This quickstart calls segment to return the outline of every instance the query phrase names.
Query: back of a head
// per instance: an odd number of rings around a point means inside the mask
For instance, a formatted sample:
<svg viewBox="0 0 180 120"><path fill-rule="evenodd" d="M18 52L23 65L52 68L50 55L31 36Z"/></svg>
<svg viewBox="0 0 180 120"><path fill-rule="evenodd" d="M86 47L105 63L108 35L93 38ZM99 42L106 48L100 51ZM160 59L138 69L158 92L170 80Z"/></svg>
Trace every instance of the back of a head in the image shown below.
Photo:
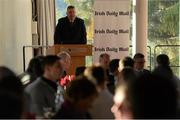
<svg viewBox="0 0 180 120"><path fill-rule="evenodd" d="M126 68L122 69L121 73L119 74L122 75L122 80L123 78L124 82L129 82L136 79L137 76L136 75L133 68L129 67L124 67Z"/></svg>
<svg viewBox="0 0 180 120"><path fill-rule="evenodd" d="M22 114L23 102L23 86L19 78L9 69L5 67L0 67L0 105L1 103L0 108L1 113L0 114L0 118L20 118Z"/></svg>
<svg viewBox="0 0 180 120"><path fill-rule="evenodd" d="M157 119L162 118L160 119L170 118L174 118L176 117L177 103L177 92L174 84L171 80L163 78L160 76L155 75L151 74L147 74L139 77L138 79L131 82L128 87L127 98L129 99L131 106L133 117L136 119Z"/></svg>
<svg viewBox="0 0 180 120"><path fill-rule="evenodd" d="M135 59L144 58L144 55L141 53L136 53L133 58L135 61Z"/></svg>
<svg viewBox="0 0 180 120"><path fill-rule="evenodd" d="M133 68L134 66L134 60L130 57L124 57L124 58L120 60L119 65L119 70L120 72L123 68L127 67L129 67Z"/></svg>
<svg viewBox="0 0 180 120"><path fill-rule="evenodd" d="M77 67L75 72L75 76L78 76L83 75L86 68L85 66L80 66L82 67Z"/></svg>
<svg viewBox="0 0 180 120"><path fill-rule="evenodd" d="M43 67L42 63L43 65L44 56L37 56L39 57L32 58L29 63L27 70L28 73L34 77L35 80L38 76L39 77L43 75Z"/></svg>
<svg viewBox="0 0 180 120"><path fill-rule="evenodd" d="M156 60L159 67L160 66L169 66L170 63L169 58L166 54L161 54L159 55L158 55Z"/></svg>
<svg viewBox="0 0 180 120"><path fill-rule="evenodd" d="M23 94L23 86L20 80L15 74L16 73L14 73L9 69L5 67L0 67L0 90L10 91L11 92L19 96L22 96Z"/></svg>
<svg viewBox="0 0 180 120"><path fill-rule="evenodd" d="M97 84L95 85L100 85L104 84L106 80L106 76L105 71L101 66L93 66L88 68L87 68L84 73L87 78L92 81L94 81L92 82Z"/></svg>
<svg viewBox="0 0 180 120"><path fill-rule="evenodd" d="M72 81L67 87L65 95L66 99L67 99L74 103L75 104L77 103L75 102L81 101L79 100L85 99L89 97L94 95L95 96L97 95L97 91L95 85L85 77L83 76L82 76L78 78L77 79Z"/></svg>
<svg viewBox="0 0 180 120"><path fill-rule="evenodd" d="M110 61L109 67L109 71L112 73L114 73L117 69L118 71L119 63L120 59L114 59Z"/></svg>

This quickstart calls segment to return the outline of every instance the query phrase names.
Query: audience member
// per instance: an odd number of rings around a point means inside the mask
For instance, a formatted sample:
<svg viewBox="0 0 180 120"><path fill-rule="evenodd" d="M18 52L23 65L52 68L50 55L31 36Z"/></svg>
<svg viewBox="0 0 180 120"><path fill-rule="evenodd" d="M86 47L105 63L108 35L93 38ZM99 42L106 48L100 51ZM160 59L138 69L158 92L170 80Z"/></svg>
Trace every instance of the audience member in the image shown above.
<svg viewBox="0 0 180 120"><path fill-rule="evenodd" d="M161 76L162 77L172 80L176 86L176 88L178 92L178 104L179 102L178 107L179 111L180 111L180 81L178 77L174 74L170 66L168 65L170 65L170 61L168 56L164 54L159 54L161 55L158 55L156 60L157 62L157 66L153 71L154 74L157 74ZM180 112L179 112L179 116L180 116Z"/></svg>
<svg viewBox="0 0 180 120"><path fill-rule="evenodd" d="M77 67L75 71L75 76L77 77L83 75L86 68L85 66L79 66L81 67Z"/></svg>
<svg viewBox="0 0 180 120"><path fill-rule="evenodd" d="M45 56L37 56L39 57L32 58L29 63L28 67L25 73L24 73L19 76L23 84L24 86L25 84L25 87L34 81L39 77L43 75L43 70L42 65L44 57Z"/></svg>
<svg viewBox="0 0 180 120"><path fill-rule="evenodd" d="M113 105L113 97L111 93L110 93L106 87L107 77L105 73L105 71L102 67L98 66L100 67L92 66L94 67L90 67L86 69L84 74L86 75L89 80L94 81L92 82L96 84L97 91L98 89L99 94L98 98L94 101L92 108L90 110L90 114L91 114L93 119L112 119L113 117L113 115L110 110L112 105Z"/></svg>
<svg viewBox="0 0 180 120"><path fill-rule="evenodd" d="M106 53L104 53L100 55L99 58L99 62L100 66L104 68L108 76L109 72L109 67L110 59L110 55Z"/></svg>
<svg viewBox="0 0 180 120"><path fill-rule="evenodd" d="M58 79L62 76L63 70L61 65L59 61L60 58L56 56L52 55L51 55L44 57L43 68L44 72L43 76L42 76L35 81L29 85L27 87L25 92L30 96L30 104L31 102L30 108L31 112L36 114L38 118L39 117L44 117L44 115L48 112L54 112L54 111L56 107L55 101L57 96L56 95L58 88L59 87L57 83Z"/></svg>
<svg viewBox="0 0 180 120"><path fill-rule="evenodd" d="M125 68L121 70L121 71L118 75L118 84L123 84L124 82L128 82L133 80L136 79L137 76L133 68L131 67L125 67Z"/></svg>
<svg viewBox="0 0 180 120"><path fill-rule="evenodd" d="M119 69L118 67L119 73L123 68L127 67L129 67L133 68L134 66L134 60L130 57L126 56L128 57L124 57L124 58L120 60L119 65Z"/></svg>
<svg viewBox="0 0 180 120"><path fill-rule="evenodd" d="M23 86L19 78L9 69L5 67L0 67L0 118L3 119L20 119L22 117L23 113Z"/></svg>
<svg viewBox="0 0 180 120"><path fill-rule="evenodd" d="M126 84L122 84L117 88L116 93L114 99L114 104L112 108L112 111L117 119L165 119L176 118L177 106L177 92L174 83L170 80L154 74L145 74L140 76L139 78L132 81L126 82Z"/></svg>
<svg viewBox="0 0 180 120"><path fill-rule="evenodd" d="M169 58L166 54L161 54L159 55L158 55L156 59L157 63L157 66L169 67L170 63Z"/></svg>
<svg viewBox="0 0 180 120"><path fill-rule="evenodd" d="M91 107L94 100L97 96L98 93L97 92L95 85L85 77L81 77L74 80L67 86L67 88L65 94L65 100L60 110L59 111L53 118L60 119L89 119L90 117L90 115L88 113L88 109Z"/></svg>
<svg viewBox="0 0 180 120"><path fill-rule="evenodd" d="M153 72L156 73L158 73L160 76L170 79L174 81L179 92L180 94L180 82L179 78L175 75L174 74L172 70L169 65L170 65L169 57L168 56L164 54L159 54L161 55L158 55L156 60L157 62L157 67L155 68Z"/></svg>
<svg viewBox="0 0 180 120"><path fill-rule="evenodd" d="M134 59L134 68L136 72L137 75L146 74L150 72L149 70L144 69L145 64L145 60L144 55L140 53L136 53L134 56L133 61Z"/></svg>
<svg viewBox="0 0 180 120"><path fill-rule="evenodd" d="M71 56L69 55L70 54L64 51L59 53L58 52L57 56L60 57L60 62L63 68L64 72L63 76L61 77L64 78L67 74L67 70L70 68L71 64Z"/></svg>
<svg viewBox="0 0 180 120"><path fill-rule="evenodd" d="M115 87L117 83L118 79L118 75L119 71L118 72L119 63L120 59L114 59L110 61L109 68L109 73L107 86L109 90L113 95L114 93Z"/></svg>

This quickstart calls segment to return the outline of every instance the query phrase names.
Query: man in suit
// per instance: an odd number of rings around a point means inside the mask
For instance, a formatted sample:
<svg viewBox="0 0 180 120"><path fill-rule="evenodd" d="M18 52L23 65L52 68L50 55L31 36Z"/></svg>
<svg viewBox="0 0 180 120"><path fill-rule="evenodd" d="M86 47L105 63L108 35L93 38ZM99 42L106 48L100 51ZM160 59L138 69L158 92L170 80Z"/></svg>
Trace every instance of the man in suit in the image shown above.
<svg viewBox="0 0 180 120"><path fill-rule="evenodd" d="M81 19L77 17L76 18L76 14L75 7L73 6L68 6L67 9L67 16L59 19L58 23L55 30L54 39L54 44L86 44L87 42L86 34L86 30L84 22L85 21Z"/></svg>
<svg viewBox="0 0 180 120"><path fill-rule="evenodd" d="M145 61L144 55L140 53L136 53L134 56L133 61L134 59L134 67L135 71L137 74L138 75L151 73L149 72L151 71L144 69Z"/></svg>
<svg viewBox="0 0 180 120"><path fill-rule="evenodd" d="M30 107L30 112L35 114L37 118L38 117L44 117L47 112L54 112L56 108L56 102L57 92L59 89L57 82L62 75L63 71L62 67L59 61L59 57L52 55L50 55L45 57L43 62L44 64L44 72L43 76L39 78L35 81L26 87L25 92L29 97ZM63 92L64 91L60 92L63 93ZM62 95L63 97L63 94Z"/></svg>

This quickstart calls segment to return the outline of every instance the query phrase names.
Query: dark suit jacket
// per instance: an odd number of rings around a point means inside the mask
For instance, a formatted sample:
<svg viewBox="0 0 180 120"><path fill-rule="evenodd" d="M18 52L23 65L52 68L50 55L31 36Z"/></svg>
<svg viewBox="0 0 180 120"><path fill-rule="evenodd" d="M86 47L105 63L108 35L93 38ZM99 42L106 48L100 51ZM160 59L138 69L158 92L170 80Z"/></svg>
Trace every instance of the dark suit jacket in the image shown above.
<svg viewBox="0 0 180 120"><path fill-rule="evenodd" d="M73 24L69 22L69 21L68 17L63 17L65 18L60 18L56 27L54 37L54 44L85 44L87 43L86 34L86 30L85 25L83 20L77 17L76 17L74 22Z"/></svg>

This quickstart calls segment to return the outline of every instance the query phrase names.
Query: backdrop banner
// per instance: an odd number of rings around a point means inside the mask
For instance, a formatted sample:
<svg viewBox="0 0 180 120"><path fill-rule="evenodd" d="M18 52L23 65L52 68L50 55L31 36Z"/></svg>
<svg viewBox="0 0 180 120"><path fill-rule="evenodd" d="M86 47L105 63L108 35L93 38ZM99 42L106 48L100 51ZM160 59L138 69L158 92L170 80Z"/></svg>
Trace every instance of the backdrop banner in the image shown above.
<svg viewBox="0 0 180 120"><path fill-rule="evenodd" d="M129 45L130 41L129 37L130 35L130 0L95 0L94 7L94 32L93 57L93 61L94 63L98 62L99 55L103 53L106 53L110 55L111 59L120 58L125 57L123 56L128 56Z"/></svg>

